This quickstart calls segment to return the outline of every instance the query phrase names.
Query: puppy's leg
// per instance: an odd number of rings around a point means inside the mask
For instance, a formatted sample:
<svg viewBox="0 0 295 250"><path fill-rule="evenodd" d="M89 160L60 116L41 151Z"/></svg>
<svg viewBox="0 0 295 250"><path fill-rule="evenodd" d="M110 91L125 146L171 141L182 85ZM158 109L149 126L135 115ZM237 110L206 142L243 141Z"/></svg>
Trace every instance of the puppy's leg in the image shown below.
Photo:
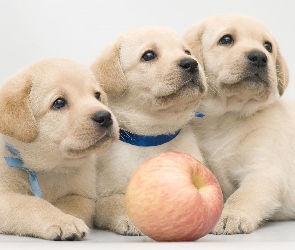
<svg viewBox="0 0 295 250"><path fill-rule="evenodd" d="M104 197L98 200L96 205L95 216L95 223L96 227L110 230L118 234L127 235L143 235L133 224L130 220L126 212L125 205L125 196L122 194L116 194L109 197Z"/></svg>
<svg viewBox="0 0 295 250"><path fill-rule="evenodd" d="M282 195L282 191L283 183L279 180L280 176L268 176L265 172L261 174L257 173L247 176L243 181L238 189L230 196L226 202L220 219L216 226L211 233L218 234L231 234L250 233L256 229L266 219L270 218L281 205L280 200L280 195Z"/></svg>
<svg viewBox="0 0 295 250"><path fill-rule="evenodd" d="M19 194L6 192L4 193L0 193L0 233L21 235L25 235L42 238L49 240L74 240L83 238L89 229L83 221L71 215L66 214L45 200L32 196L27 196Z"/></svg>
<svg viewBox="0 0 295 250"><path fill-rule="evenodd" d="M93 200L83 197L75 195L70 195L72 196L67 196L59 199L55 202L53 204L65 213L76 217L81 219L86 223L88 227L92 227L93 225L93 218L95 206L95 204L94 200Z"/></svg>

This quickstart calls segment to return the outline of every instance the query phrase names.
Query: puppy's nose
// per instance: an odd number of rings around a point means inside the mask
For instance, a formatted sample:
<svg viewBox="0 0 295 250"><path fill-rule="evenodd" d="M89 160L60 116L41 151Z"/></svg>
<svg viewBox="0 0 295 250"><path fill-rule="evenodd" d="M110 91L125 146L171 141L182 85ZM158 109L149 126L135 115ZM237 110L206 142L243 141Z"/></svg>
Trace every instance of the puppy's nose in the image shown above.
<svg viewBox="0 0 295 250"><path fill-rule="evenodd" d="M254 50L250 52L249 52L248 56L248 60L249 64L255 67L260 68L265 67L267 64L267 58L266 54L260 51Z"/></svg>
<svg viewBox="0 0 295 250"><path fill-rule="evenodd" d="M187 72L190 73L194 73L196 72L198 68L198 64L197 61L191 58L187 58L180 60L179 65L179 66Z"/></svg>
<svg viewBox="0 0 295 250"><path fill-rule="evenodd" d="M92 116L92 120L98 125L101 127L103 127L107 128L113 124L113 120L110 112L106 111L100 111L98 112L97 112Z"/></svg>

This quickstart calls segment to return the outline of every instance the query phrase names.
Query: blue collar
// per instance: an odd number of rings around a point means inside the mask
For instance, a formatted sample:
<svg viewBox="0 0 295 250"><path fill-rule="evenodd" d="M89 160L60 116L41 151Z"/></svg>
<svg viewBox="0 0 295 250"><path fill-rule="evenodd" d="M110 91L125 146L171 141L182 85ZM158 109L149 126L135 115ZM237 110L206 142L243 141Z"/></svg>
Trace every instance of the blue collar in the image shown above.
<svg viewBox="0 0 295 250"><path fill-rule="evenodd" d="M172 140L179 134L180 130L179 130L172 134L164 134L153 136L138 135L128 131L121 128L120 129L120 140L129 144L144 147L154 146L158 146L166 143ZM194 116L199 118L203 118L205 115L199 112L194 112Z"/></svg>
<svg viewBox="0 0 295 250"><path fill-rule="evenodd" d="M120 140L127 143L134 145L143 147L156 146L161 145L170 141L176 137L179 134L180 130L179 130L172 134L164 134L153 136L138 135L120 128Z"/></svg>
<svg viewBox="0 0 295 250"><path fill-rule="evenodd" d="M12 155L16 157L17 158L11 157L4 157L9 167L14 167L28 172L29 174L29 179L32 191L36 197L42 198L42 191L40 187L38 182L36 173L34 171L30 170L24 166L24 163L20 155L19 151L18 151L10 145L7 142L6 145L7 149L11 152Z"/></svg>
<svg viewBox="0 0 295 250"><path fill-rule="evenodd" d="M121 128L120 129L120 140L124 142L128 143L132 145L144 147L157 146L164 144L172 140L179 134L180 130L179 130L172 134L164 134L153 136L138 135L128 131ZM205 115L199 112L195 112L194 115L196 117L201 118L205 117L203 116Z"/></svg>
<svg viewBox="0 0 295 250"><path fill-rule="evenodd" d="M194 116L195 117L199 118L203 118L205 115L202 113L195 111Z"/></svg>

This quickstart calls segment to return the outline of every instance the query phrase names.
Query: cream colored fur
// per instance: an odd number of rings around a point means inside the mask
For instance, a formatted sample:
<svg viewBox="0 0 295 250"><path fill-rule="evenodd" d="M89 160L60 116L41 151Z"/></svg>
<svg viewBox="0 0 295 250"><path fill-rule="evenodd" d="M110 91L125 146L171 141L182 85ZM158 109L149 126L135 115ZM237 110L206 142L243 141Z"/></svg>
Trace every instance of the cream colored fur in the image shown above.
<svg viewBox="0 0 295 250"><path fill-rule="evenodd" d="M209 87L208 95L200 106L200 111L205 114L205 118L194 121L195 132L200 139L201 150L204 154L207 166L213 171L220 183L225 199L225 206L220 221L213 230L213 234L225 234L250 233L266 220L280 220L295 219L295 160L294 156L295 148L295 103L282 101L280 97L283 93L288 83L288 70L274 38L265 26L253 18L243 15L229 14L210 17L199 24L188 29L184 36L193 53L203 64ZM256 68L249 65L248 54L254 50L264 53L267 58L265 67ZM219 44L220 39L226 35L231 35L234 40L232 44ZM268 51L265 47L266 41L272 45L272 52ZM256 72L260 77L255 76Z"/></svg>
<svg viewBox="0 0 295 250"><path fill-rule="evenodd" d="M118 128L115 118L113 118L113 125L107 129L97 126L91 118L95 112L104 111L110 111L106 106L106 96L97 82L91 71L78 63L65 59L45 59L31 65L9 79L0 88L0 130L2 134L0 140L0 233L23 235L43 238L50 240L71 240L83 238L92 225L94 204L96 198L95 185L96 180L95 171L95 152L102 151L109 147L112 142L118 138ZM7 166L4 156L12 156L5 146L5 142L9 143L20 152L25 167L36 172L39 183L43 193L43 199L33 196L27 171ZM53 109L52 104L59 98L64 98L67 103L66 107L57 110ZM101 101L95 98L96 91L101 93Z"/></svg>
<svg viewBox="0 0 295 250"><path fill-rule="evenodd" d="M159 27L143 27L123 34L107 47L92 65L91 67L97 78L107 93L110 107L113 111L119 122L120 127L137 134L148 135L169 134L181 129L179 135L170 142L158 146L148 147L142 147L131 145L121 141L114 143L110 150L99 159L97 168L98 172L97 188L98 200L96 205L95 222L97 227L111 230L119 234L136 235L142 234L130 221L125 211L124 194L129 180L136 168L148 158L159 153L171 150L185 152L202 161L202 157L191 129L186 125L191 118L206 90L206 86L202 68L199 66L197 72L191 76L178 66L182 59L194 59L188 53L186 44L175 32L167 28ZM146 51L154 51L158 56L152 61L143 61L142 56Z"/></svg>

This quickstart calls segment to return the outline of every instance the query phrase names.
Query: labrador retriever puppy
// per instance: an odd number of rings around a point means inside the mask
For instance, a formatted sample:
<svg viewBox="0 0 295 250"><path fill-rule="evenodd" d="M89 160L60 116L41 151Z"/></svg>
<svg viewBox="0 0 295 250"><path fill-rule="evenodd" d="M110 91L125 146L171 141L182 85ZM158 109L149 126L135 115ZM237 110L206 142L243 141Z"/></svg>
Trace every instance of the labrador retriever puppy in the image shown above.
<svg viewBox="0 0 295 250"><path fill-rule="evenodd" d="M37 237L49 240L77 240L83 238L88 231L93 222L94 203L96 198L95 185L95 152L104 151L118 138L119 130L116 120L106 105L106 96L90 70L78 63L65 59L52 58L39 61L29 66L9 79L0 88L0 127L1 135L0 142L1 146L0 169L0 233Z"/></svg>
<svg viewBox="0 0 295 250"><path fill-rule="evenodd" d="M191 48L192 54L196 56L204 67L209 87L208 94L199 109L205 114L204 118L193 122L207 166L213 171L220 183L226 201L220 221L213 230L213 234L227 234L250 233L266 220L280 220L295 219L295 160L294 156L295 148L295 104L291 102L285 102L280 99L288 83L288 69L274 37L262 23L252 17L236 14L226 14L207 18L198 25L192 27L187 30L184 37Z"/></svg>
<svg viewBox="0 0 295 250"><path fill-rule="evenodd" d="M91 66L92 70L106 92L108 97L110 107L118 120L120 128L120 140L113 144L110 151L106 152L102 158L98 159L97 169L99 173L97 178L97 193L98 197L95 214L95 225L99 228L107 229L122 235L138 235L142 233L132 224L125 211L125 190L134 171L148 158L156 154L173 150L188 153L203 162L202 157L192 130L186 125L193 115L206 91L206 85L203 71L198 62L191 56L186 44L178 34L166 27L142 27L123 34L107 47Z"/></svg>

